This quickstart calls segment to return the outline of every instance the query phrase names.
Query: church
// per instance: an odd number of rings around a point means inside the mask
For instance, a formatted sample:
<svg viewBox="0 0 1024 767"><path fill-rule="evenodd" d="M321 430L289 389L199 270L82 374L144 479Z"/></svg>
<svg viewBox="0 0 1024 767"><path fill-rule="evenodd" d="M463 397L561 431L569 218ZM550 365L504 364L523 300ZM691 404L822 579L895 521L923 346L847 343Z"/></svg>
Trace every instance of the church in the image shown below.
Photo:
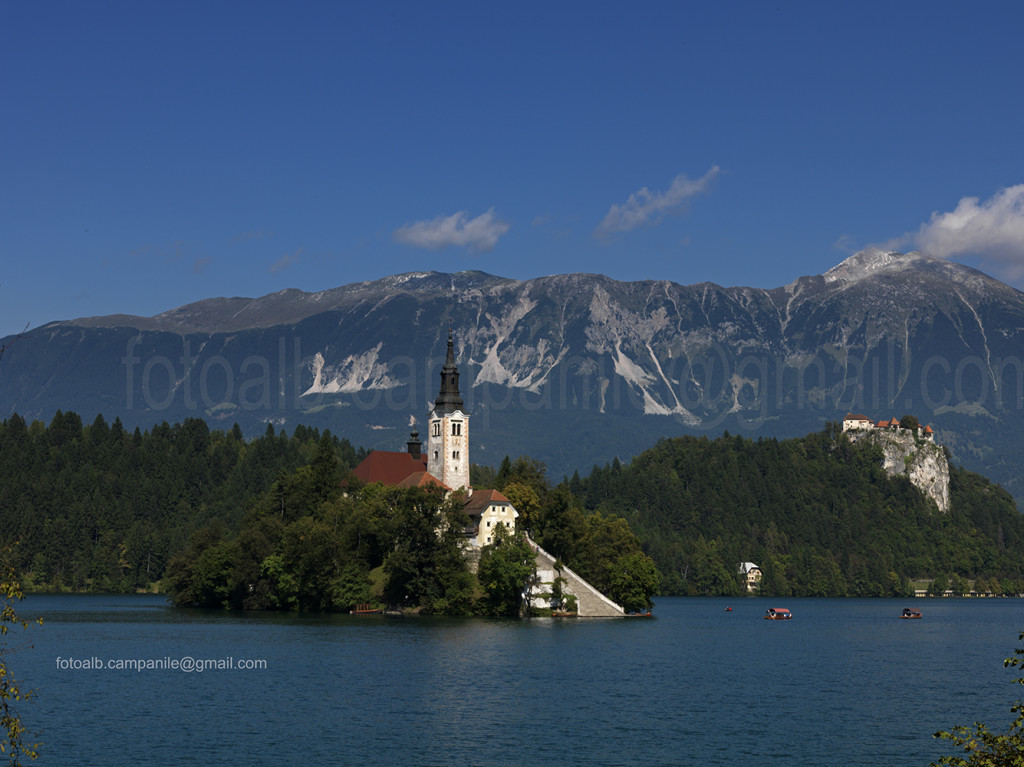
<svg viewBox="0 0 1024 767"><path fill-rule="evenodd" d="M467 543L473 547L482 547L492 542L496 526L502 525L514 532L518 513L509 499L496 490L473 491L469 478L469 416L464 410L464 403L459 391L459 373L455 362L453 334L449 327L446 359L441 371L440 391L427 417L429 432L425 453L417 431L412 432L405 452L373 451L354 469L354 475L363 482L405 487L439 486L447 493L461 489L466 495L465 511L471 520L466 530Z"/></svg>
<svg viewBox="0 0 1024 767"><path fill-rule="evenodd" d="M446 359L441 371L440 391L427 417L428 438L425 452L418 431L411 432L406 451L372 451L353 471L361 482L403 487L440 487L446 494L461 490L466 497L464 509L470 520L464 532L471 559L483 547L493 542L496 528L501 525L514 532L519 514L510 500L497 490L472 490L469 478L469 417L459 390L459 374L456 366L452 331L449 327ZM581 617L622 617L624 610L533 542L528 541L536 554L537 580L529 588L533 603L540 607L559 608L550 602L553 582L561 578L563 593L577 600L577 614Z"/></svg>

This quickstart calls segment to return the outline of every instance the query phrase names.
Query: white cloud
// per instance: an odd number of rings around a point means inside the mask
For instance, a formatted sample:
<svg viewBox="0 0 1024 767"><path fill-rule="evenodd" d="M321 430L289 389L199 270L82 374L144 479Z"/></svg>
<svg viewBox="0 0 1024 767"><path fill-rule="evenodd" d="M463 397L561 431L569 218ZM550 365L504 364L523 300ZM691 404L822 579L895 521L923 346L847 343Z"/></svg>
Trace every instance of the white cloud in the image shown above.
<svg viewBox="0 0 1024 767"><path fill-rule="evenodd" d="M269 272L276 274L286 269L297 261L303 249L300 248L292 253L286 254L273 263L269 268Z"/></svg>
<svg viewBox="0 0 1024 767"><path fill-rule="evenodd" d="M854 236L853 235L847 234L843 234L833 243L832 247L848 255L852 255L862 249L857 246Z"/></svg>
<svg viewBox="0 0 1024 767"><path fill-rule="evenodd" d="M464 210L449 216L442 216L429 221L420 221L403 226L394 232L394 239L401 243L433 250L439 250L449 246L466 247L475 252L484 252L492 250L499 240L510 228L509 224L496 218L493 208L479 216L467 220L467 214Z"/></svg>
<svg viewBox="0 0 1024 767"><path fill-rule="evenodd" d="M596 236L605 236L615 232L628 231L645 224L658 222L666 215L674 215L684 212L690 199L707 191L712 181L720 172L719 166L714 166L698 180L690 180L683 174L676 176L666 192L652 192L646 187L634 192L623 205L612 204L605 217L595 230Z"/></svg>
<svg viewBox="0 0 1024 767"><path fill-rule="evenodd" d="M954 210L944 213L934 212L929 221L905 238L918 250L937 257L976 256L986 261L997 263L1019 275L1024 269L1024 183L1001 190L983 203L976 197L963 197Z"/></svg>

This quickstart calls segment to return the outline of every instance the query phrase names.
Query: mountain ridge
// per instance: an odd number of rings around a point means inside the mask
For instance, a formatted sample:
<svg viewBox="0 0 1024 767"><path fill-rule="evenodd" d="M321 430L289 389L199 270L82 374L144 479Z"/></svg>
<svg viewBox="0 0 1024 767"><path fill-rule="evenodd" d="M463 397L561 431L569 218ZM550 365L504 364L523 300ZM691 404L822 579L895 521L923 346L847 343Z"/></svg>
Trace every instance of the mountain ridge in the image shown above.
<svg viewBox="0 0 1024 767"><path fill-rule="evenodd" d="M804 276L778 288L724 287L708 282L687 286L665 280L618 281L602 275L559 274L518 281L481 272L411 272L311 293L289 288L260 298L208 298L146 318L114 315L56 322L28 331L8 351L0 384L0 412L47 419L60 408L141 425L199 415L214 423L236 420L251 434L269 423L292 428L300 423L329 429L360 446L401 448L410 419L420 418L434 395L448 323L452 322L466 403L479 426L474 461L496 464L504 454L529 454L548 462L555 475L618 457L627 458L663 436L733 430L790 437L815 430L851 410L889 418L911 412L932 425L957 459L1024 493L1013 451L1024 439L1024 294L972 268L916 253L870 250L855 254L822 275Z"/></svg>
<svg viewBox="0 0 1024 767"><path fill-rule="evenodd" d="M649 288L659 286L706 291L710 290L749 296L761 294L776 302L788 295L787 304L802 296L804 300L824 290L853 288L864 279L887 276L910 269L941 273L943 278L967 283L976 293L981 287L1008 291L1024 297L1024 293L971 267L917 252L903 253L870 248L854 254L820 275L804 275L785 285L773 288L758 288L747 286L724 286L710 281L688 284L656 279L619 281L601 274L578 272L547 275L523 280L503 277L477 270L455 272L413 271L312 292L289 288L256 297L214 297L202 299L149 316L119 314L91 316L53 322L40 326L73 325L92 327L130 327L149 330L204 332L221 332L251 327L272 327L276 324L293 324L319 311L347 308L362 293L378 293L382 291L417 292L439 284L471 293L485 283L488 289L530 287L535 284L588 281ZM223 322L224 311L232 311L231 319L244 311L248 316L277 307L280 303L301 304L306 310L293 319L261 321L256 317L256 324L238 325ZM218 323L215 327L190 324L196 315L214 315ZM412 282L406 290L398 288Z"/></svg>

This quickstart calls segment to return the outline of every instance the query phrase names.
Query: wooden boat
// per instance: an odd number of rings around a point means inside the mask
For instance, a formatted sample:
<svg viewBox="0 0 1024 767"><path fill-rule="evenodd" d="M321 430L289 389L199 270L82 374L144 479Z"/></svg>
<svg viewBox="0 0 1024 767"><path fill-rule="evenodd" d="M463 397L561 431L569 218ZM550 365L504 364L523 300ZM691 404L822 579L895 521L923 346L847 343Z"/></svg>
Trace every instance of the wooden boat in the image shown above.
<svg viewBox="0 0 1024 767"><path fill-rule="evenodd" d="M574 618L579 616L577 612L559 611L551 611L551 617L567 618L570 617Z"/></svg>
<svg viewBox="0 0 1024 767"><path fill-rule="evenodd" d="M792 618L791 612L785 608L769 608L766 612L764 618L768 620L788 620Z"/></svg>
<svg viewBox="0 0 1024 767"><path fill-rule="evenodd" d="M350 614L355 615L362 615L381 614L384 610L374 607L370 604L357 604L350 610Z"/></svg>
<svg viewBox="0 0 1024 767"><path fill-rule="evenodd" d="M901 619L918 619L922 618L922 614L920 610L915 608L905 608L902 612L900 616Z"/></svg>

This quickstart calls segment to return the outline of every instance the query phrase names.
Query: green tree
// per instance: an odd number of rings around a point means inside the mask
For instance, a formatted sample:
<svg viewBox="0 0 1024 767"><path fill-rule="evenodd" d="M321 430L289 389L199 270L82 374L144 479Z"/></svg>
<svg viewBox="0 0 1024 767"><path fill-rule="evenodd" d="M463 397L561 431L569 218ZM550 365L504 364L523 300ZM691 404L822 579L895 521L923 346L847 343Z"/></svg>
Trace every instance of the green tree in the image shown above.
<svg viewBox="0 0 1024 767"><path fill-rule="evenodd" d="M490 614L514 617L520 615L523 607L523 595L524 587L534 574L536 569L534 552L523 537L513 533L500 523L495 529L494 542L484 547L481 553L477 575L480 585L486 591Z"/></svg>
<svg viewBox="0 0 1024 767"><path fill-rule="evenodd" d="M365 572L355 562L349 562L342 567L330 582L330 600L336 607L342 610L351 610L356 604L370 603L370 584Z"/></svg>
<svg viewBox="0 0 1024 767"><path fill-rule="evenodd" d="M532 528L536 517L537 510L540 505L540 498L536 490L530 485L517 481L512 481L506 485L501 492L510 500L520 516L517 525L522 528L528 530Z"/></svg>
<svg viewBox="0 0 1024 767"><path fill-rule="evenodd" d="M920 426L919 421L915 415L904 415L900 420L899 424L902 429L912 430L916 432Z"/></svg>
<svg viewBox="0 0 1024 767"><path fill-rule="evenodd" d="M561 577L561 564L557 559L554 564L556 575L551 585L551 591L550 604L554 610L562 610L565 598L564 586L568 583L565 578Z"/></svg>
<svg viewBox="0 0 1024 767"><path fill-rule="evenodd" d="M495 487L496 477L496 473L493 467L470 463L470 484L475 489L490 489Z"/></svg>
<svg viewBox="0 0 1024 767"><path fill-rule="evenodd" d="M298 607L298 588L294 578L285 568L283 558L279 555L272 555L263 560L260 569L260 580L264 586L266 594L265 602L261 607L272 607L276 609L292 609Z"/></svg>
<svg viewBox="0 0 1024 767"><path fill-rule="evenodd" d="M650 597L658 591L661 579L652 558L640 552L634 552L618 558L612 567L610 575L611 584L608 596L628 612L636 612L650 609L654 605Z"/></svg>
<svg viewBox="0 0 1024 767"><path fill-rule="evenodd" d="M318 444L316 454L311 465L311 470L314 495L317 501L322 502L327 500L337 492L341 477L335 453L334 445L335 441L329 431L325 431Z"/></svg>
<svg viewBox="0 0 1024 767"><path fill-rule="evenodd" d="M392 549L384 561L384 596L390 604L405 607L418 607L428 610L459 611L463 609L469 580L463 575L468 573L468 566L459 548L468 519L462 510L464 498L459 492L445 501L437 488L384 488L384 495L392 505L392 518L384 525L391 529Z"/></svg>
<svg viewBox="0 0 1024 767"><path fill-rule="evenodd" d="M612 515L605 516L599 512L586 517L584 535L578 545L575 558L568 563L578 574L601 592L608 595L613 589L613 577L622 575L621 561L633 561L624 558L631 554L641 553L640 546L624 518Z"/></svg>
<svg viewBox="0 0 1024 767"><path fill-rule="evenodd" d="M501 488L510 481L512 474L512 466L510 458L507 454L501 462L495 478L495 485L497 488Z"/></svg>
<svg viewBox="0 0 1024 767"><path fill-rule="evenodd" d="M213 523L193 534L187 549L173 558L168 567L169 596L177 606L228 607L232 588L232 569L237 555L237 542L224 540L224 527L219 523Z"/></svg>
<svg viewBox="0 0 1024 767"><path fill-rule="evenodd" d="M496 487L503 492L510 483L516 482L524 484L532 488L541 499L547 493L549 486L546 473L546 467L544 463L527 456L521 456L514 461L509 461L507 455L501 464L495 482Z"/></svg>
<svg viewBox="0 0 1024 767"><path fill-rule="evenodd" d="M547 495L543 502L534 515L530 529L531 537L542 547L556 557L575 566L578 547L586 533L586 520L575 499L565 488L559 487Z"/></svg>
<svg viewBox="0 0 1024 767"><path fill-rule="evenodd" d="M0 726L3 730L3 738L0 742L0 752L8 755L10 765L19 765L21 756L27 756L31 759L37 758L38 743L27 743L24 739L26 729L14 705L35 696L33 691L23 689L19 683L11 674L5 659L9 651L4 641L0 645ZM29 622L18 616L13 605L23 598L23 592L14 567L10 564L12 549L5 546L0 552L0 636L6 636L11 625L27 628Z"/></svg>
<svg viewBox="0 0 1024 767"><path fill-rule="evenodd" d="M931 766L944 765L956 767L1024 767L1024 702L1018 700L1009 710L1016 716L1004 733L993 732L985 723L975 722L973 726L958 726L949 731L937 731L933 737L949 741L968 754L967 758L956 756L944 756L937 762L933 762ZM1004 667L1018 667L1024 665L1024 649L1016 648L1014 657L1004 659ZM1014 684L1024 684L1024 678L1016 678ZM1024 642L1024 632L1020 632L1018 640Z"/></svg>
<svg viewBox="0 0 1024 767"><path fill-rule="evenodd" d="M946 574L940 573L932 582L928 590L929 595L934 596L942 596L949 586L949 582Z"/></svg>

